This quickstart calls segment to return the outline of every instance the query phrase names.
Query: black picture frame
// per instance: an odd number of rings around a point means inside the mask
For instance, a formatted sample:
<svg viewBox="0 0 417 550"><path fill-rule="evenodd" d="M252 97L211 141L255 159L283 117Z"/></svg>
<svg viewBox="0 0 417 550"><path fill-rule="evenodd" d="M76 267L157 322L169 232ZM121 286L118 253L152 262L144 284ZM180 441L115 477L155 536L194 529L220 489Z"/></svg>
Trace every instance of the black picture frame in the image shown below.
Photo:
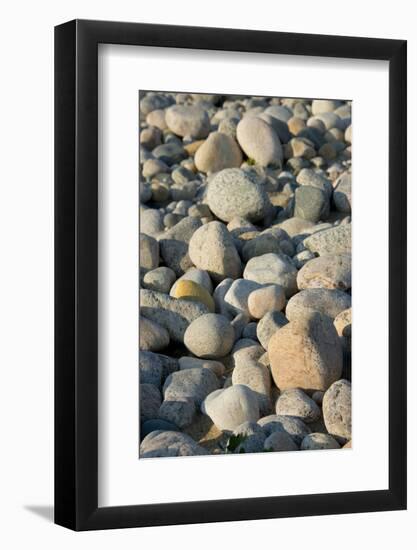
<svg viewBox="0 0 417 550"><path fill-rule="evenodd" d="M209 28L188 27L97 21L74 20L55 27L55 523L76 530L86 530L148 526L394 510L406 509L406 111L406 40L395 40ZM389 61L389 404L389 489L328 494L316 494L114 507L98 507L98 352L97 348L98 320L98 107L98 45L103 43L201 49L379 60Z"/></svg>

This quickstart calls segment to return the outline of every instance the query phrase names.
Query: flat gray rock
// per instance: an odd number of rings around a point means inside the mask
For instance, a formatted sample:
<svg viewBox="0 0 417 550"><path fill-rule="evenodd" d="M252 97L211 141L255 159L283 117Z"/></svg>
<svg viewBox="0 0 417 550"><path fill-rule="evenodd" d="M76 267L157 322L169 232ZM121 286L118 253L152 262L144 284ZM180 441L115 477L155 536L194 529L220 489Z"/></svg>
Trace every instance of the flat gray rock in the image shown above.
<svg viewBox="0 0 417 550"><path fill-rule="evenodd" d="M312 312L317 312L329 316L332 320L341 312L351 307L351 296L342 290L323 288L309 288L300 291L289 300L286 307L286 317L291 321L301 318Z"/></svg>
<svg viewBox="0 0 417 550"><path fill-rule="evenodd" d="M141 383L140 386L140 421L144 422L151 419L157 418L160 405L161 405L162 399L161 393L157 387L153 384Z"/></svg>
<svg viewBox="0 0 417 550"><path fill-rule="evenodd" d="M351 253L351 224L346 224L344 225L340 225L321 231L315 233L306 238L303 242L305 247L312 252L322 256L329 254L336 254Z"/></svg>
<svg viewBox="0 0 417 550"><path fill-rule="evenodd" d="M189 400L193 402L196 406L200 406L205 397L219 388L219 383L215 374L208 369L198 368L181 370L170 375L166 380L163 387L164 400L169 401L176 401Z"/></svg>
<svg viewBox="0 0 417 550"><path fill-rule="evenodd" d="M165 294L145 289L140 289L140 314L145 317L156 322L167 330L172 340L183 343L185 332L191 322L200 316L209 312L208 308L200 302L173 298Z"/></svg>

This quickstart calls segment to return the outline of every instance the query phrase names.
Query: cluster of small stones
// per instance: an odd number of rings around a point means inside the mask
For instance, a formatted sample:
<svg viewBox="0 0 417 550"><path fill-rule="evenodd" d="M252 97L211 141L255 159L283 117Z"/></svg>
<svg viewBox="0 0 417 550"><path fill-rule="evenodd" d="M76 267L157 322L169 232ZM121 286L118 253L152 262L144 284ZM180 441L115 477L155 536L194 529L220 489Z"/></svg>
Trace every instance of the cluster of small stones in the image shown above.
<svg viewBox="0 0 417 550"><path fill-rule="evenodd" d="M152 457L229 453L231 437L240 443L231 452L251 452L337 449L351 447L351 103L342 101L149 92L140 96L140 457Z"/></svg>

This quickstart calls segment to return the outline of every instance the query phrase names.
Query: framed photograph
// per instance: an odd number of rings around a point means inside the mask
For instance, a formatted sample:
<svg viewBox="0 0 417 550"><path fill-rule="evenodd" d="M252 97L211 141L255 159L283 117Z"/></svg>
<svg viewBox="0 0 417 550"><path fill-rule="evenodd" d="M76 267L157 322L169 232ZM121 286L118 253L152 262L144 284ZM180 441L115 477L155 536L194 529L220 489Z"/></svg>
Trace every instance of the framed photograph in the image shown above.
<svg viewBox="0 0 417 550"><path fill-rule="evenodd" d="M87 530L406 509L406 41L396 40L76 20L55 28L55 233L56 277L55 384L55 523L76 530Z"/></svg>

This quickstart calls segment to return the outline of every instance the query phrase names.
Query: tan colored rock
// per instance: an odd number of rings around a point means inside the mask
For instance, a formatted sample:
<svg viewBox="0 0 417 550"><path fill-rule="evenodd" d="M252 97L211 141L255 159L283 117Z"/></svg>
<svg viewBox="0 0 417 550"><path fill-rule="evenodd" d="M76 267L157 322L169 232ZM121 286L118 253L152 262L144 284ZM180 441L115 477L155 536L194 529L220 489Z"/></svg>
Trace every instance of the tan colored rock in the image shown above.
<svg viewBox="0 0 417 550"><path fill-rule="evenodd" d="M184 279L179 281L175 288L173 296L176 298L186 299L200 302L206 305L210 312L214 314L215 308L214 301L209 292L201 285L191 280Z"/></svg>
<svg viewBox="0 0 417 550"><path fill-rule="evenodd" d="M248 301L248 307L250 315L255 319L261 319L266 313L274 311L281 311L285 306L286 301L285 292L282 286L274 284L265 286L252 292L249 296Z"/></svg>
<svg viewBox="0 0 417 550"><path fill-rule="evenodd" d="M310 288L321 288L347 290L351 288L351 254L335 254L333 255L327 255L312 259L305 264L298 273L297 278L297 285L300 290Z"/></svg>
<svg viewBox="0 0 417 550"><path fill-rule="evenodd" d="M339 338L331 320L326 316L316 312L307 313L304 317L291 322L284 326L273 335L268 346L268 355L270 359L272 376L276 384L280 390L292 388L298 388L306 390L326 390L334 382L340 378L343 364L342 349Z"/></svg>
<svg viewBox="0 0 417 550"><path fill-rule="evenodd" d="M205 270L210 274L214 281L219 282L228 277L235 279L239 278L241 271L241 263L239 255L236 249L232 238L225 225L220 222L214 221L200 227L195 232L190 240L188 252L192 262L197 268Z"/></svg>
<svg viewBox="0 0 417 550"><path fill-rule="evenodd" d="M195 155L195 164L198 170L205 173L217 172L227 168L238 168L242 162L242 153L238 145L234 139L228 135L218 132L212 132L202 145L198 149Z"/></svg>

